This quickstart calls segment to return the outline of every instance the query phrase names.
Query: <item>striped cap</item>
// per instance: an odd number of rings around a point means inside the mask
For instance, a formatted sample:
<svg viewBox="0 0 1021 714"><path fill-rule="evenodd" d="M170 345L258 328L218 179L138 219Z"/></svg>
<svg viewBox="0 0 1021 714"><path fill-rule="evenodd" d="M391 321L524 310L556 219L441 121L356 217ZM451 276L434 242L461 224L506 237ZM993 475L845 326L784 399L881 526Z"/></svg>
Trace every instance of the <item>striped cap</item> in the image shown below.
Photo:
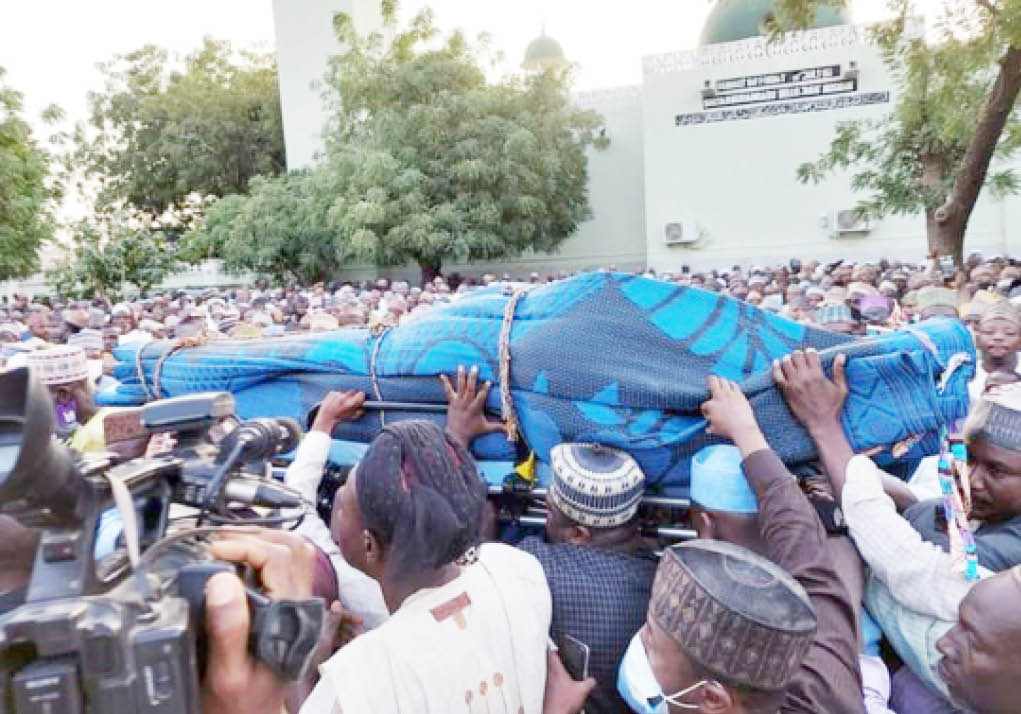
<svg viewBox="0 0 1021 714"><path fill-rule="evenodd" d="M644 491L645 477L636 461L626 452L596 444L565 443L555 446L551 451L552 478L548 494L551 503L566 516L577 523L592 527L613 527L629 522L636 513Z"/></svg>
<svg viewBox="0 0 1021 714"><path fill-rule="evenodd" d="M821 305L817 311L816 317L818 324L825 325L839 323L848 323L853 324L857 322L854 317L849 307L844 302L838 302L834 303L825 303Z"/></svg>
<svg viewBox="0 0 1021 714"><path fill-rule="evenodd" d="M30 352L27 358L27 364L44 385L58 385L75 383L89 378L88 363L84 350L80 347L74 346L63 345Z"/></svg>
<svg viewBox="0 0 1021 714"><path fill-rule="evenodd" d="M1021 383L1014 383L997 388L984 395L968 416L964 429L965 435L970 439L984 439L997 446L1012 451L1021 451Z"/></svg>

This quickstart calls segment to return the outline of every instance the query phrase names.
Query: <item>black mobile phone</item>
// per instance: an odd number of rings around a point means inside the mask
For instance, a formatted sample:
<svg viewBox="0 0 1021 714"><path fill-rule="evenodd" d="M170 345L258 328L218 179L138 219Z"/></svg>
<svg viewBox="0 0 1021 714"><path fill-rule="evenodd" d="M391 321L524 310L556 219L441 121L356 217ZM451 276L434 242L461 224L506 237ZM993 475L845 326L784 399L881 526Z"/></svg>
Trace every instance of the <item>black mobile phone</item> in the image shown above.
<svg viewBox="0 0 1021 714"><path fill-rule="evenodd" d="M569 635L565 635L559 649L561 659L570 676L576 681L582 681L588 677L588 672L590 653L590 646Z"/></svg>

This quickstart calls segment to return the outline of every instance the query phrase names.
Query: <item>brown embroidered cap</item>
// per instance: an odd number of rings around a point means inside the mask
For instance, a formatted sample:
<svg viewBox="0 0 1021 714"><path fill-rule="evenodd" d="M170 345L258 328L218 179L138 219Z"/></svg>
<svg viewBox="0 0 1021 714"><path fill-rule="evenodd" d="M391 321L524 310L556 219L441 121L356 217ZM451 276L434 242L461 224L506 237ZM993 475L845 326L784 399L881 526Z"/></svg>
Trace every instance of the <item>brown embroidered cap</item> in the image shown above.
<svg viewBox="0 0 1021 714"><path fill-rule="evenodd" d="M650 614L689 657L720 677L758 690L777 691L785 689L799 668L815 634L818 620L806 592L798 582L775 564L743 547L720 541L698 540L672 547L665 552L657 571L650 603Z"/></svg>

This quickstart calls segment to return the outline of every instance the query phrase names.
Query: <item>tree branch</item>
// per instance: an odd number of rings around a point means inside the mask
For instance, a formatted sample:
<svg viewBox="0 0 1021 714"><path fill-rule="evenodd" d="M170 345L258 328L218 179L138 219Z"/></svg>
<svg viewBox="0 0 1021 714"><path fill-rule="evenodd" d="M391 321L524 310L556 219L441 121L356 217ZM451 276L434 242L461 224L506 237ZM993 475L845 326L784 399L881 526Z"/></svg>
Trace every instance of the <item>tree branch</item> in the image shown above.
<svg viewBox="0 0 1021 714"><path fill-rule="evenodd" d="M936 211L935 220L943 226L953 225L962 235L985 179L999 140L1021 89L1021 47L1009 47L999 63L1000 68L977 126L975 134L962 160L951 191L944 204Z"/></svg>
<svg viewBox="0 0 1021 714"><path fill-rule="evenodd" d="M995 5L991 0L975 0L976 4L988 10L991 14L996 15L1000 13L1000 8Z"/></svg>

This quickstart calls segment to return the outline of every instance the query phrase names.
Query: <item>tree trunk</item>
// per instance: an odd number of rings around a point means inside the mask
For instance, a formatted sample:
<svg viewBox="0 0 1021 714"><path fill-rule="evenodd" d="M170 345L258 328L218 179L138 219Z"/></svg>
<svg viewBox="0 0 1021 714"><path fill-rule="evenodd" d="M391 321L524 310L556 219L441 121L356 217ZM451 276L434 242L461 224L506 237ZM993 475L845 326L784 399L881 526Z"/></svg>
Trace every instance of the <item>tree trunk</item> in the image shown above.
<svg viewBox="0 0 1021 714"><path fill-rule="evenodd" d="M1021 47L1010 47L1000 61L1000 69L976 129L976 133L966 152L947 201L933 214L943 240L953 247L952 253L959 266L963 258L963 245L966 228L981 189L998 142L1021 89Z"/></svg>
<svg viewBox="0 0 1021 714"><path fill-rule="evenodd" d="M939 223L936 217L937 209L927 209L925 213L928 251L929 257L952 256L957 266L963 265L963 232L959 233L949 228L944 224Z"/></svg>
<svg viewBox="0 0 1021 714"><path fill-rule="evenodd" d="M920 157L922 168L921 182L928 196L934 201L943 195L950 169L948 156L943 152L927 152ZM947 255L954 256L957 262L960 258L961 246L955 246L954 238L941 226L936 217L937 208L933 206L926 209L925 213L928 256L936 258Z"/></svg>
<svg viewBox="0 0 1021 714"><path fill-rule="evenodd" d="M441 271L442 263L440 259L435 259L419 258L417 261L420 267L422 285L431 282L437 277L442 275Z"/></svg>

